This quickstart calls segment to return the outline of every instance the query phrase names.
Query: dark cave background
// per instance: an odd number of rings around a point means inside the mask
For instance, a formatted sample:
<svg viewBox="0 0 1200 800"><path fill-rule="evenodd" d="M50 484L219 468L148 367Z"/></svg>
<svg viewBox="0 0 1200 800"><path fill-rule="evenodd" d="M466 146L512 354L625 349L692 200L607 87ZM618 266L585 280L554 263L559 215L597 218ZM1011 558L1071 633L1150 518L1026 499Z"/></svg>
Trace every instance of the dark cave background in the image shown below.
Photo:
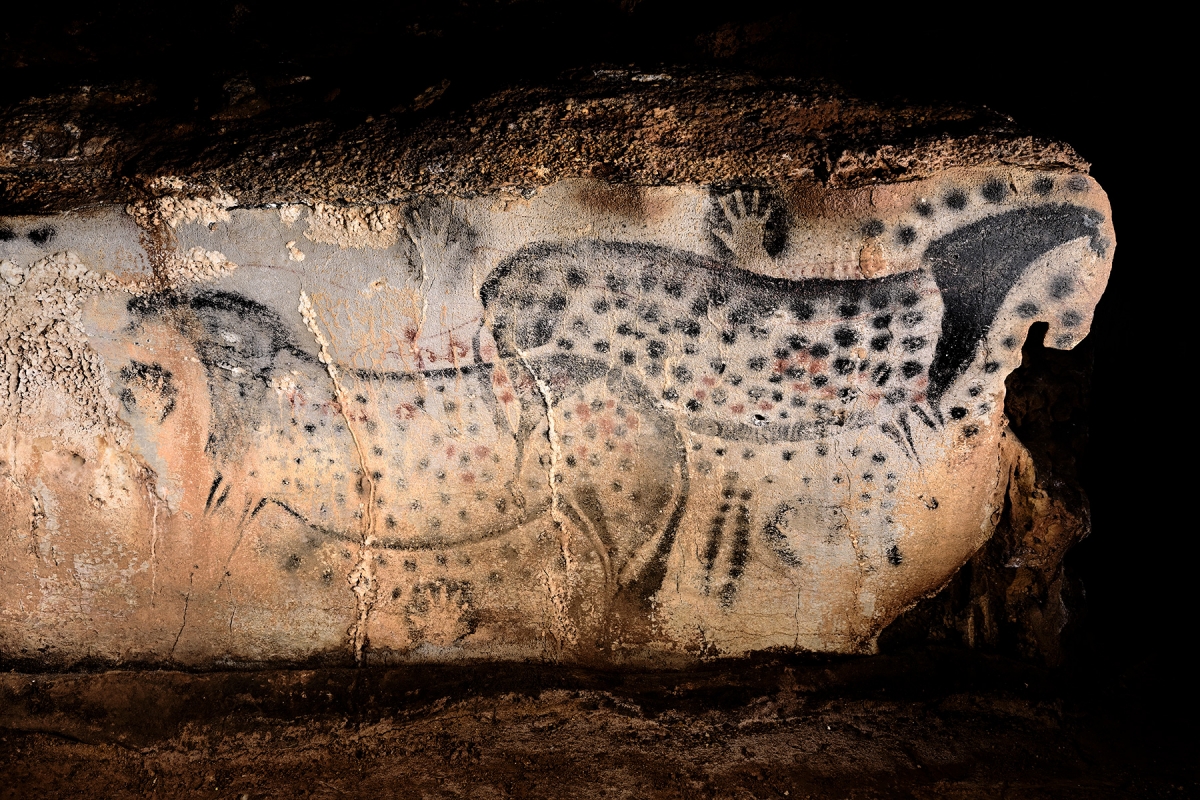
<svg viewBox="0 0 1200 800"><path fill-rule="evenodd" d="M1066 415L1039 431L1064 445L1091 500L1093 533L1067 556L1075 618L1066 633L1065 669L1102 692L1117 687L1154 700L1195 701L1183 656L1191 602L1191 526L1171 519L1187 493L1185 414L1164 375L1185 358L1167 349L1175 304L1166 302L1163 279L1178 272L1181 214L1168 210L1171 162L1154 156L1178 154L1175 116L1156 96L1162 68L1138 48L1170 49L1133 18L1111 19L1077 7L1061 14L990 7L965 13L904 4L884 13L848 6L815 10L792 3L749 1L717 5L660 0L550 2L535 0L300 6L220 0L199 5L134 2L11 5L0 22L0 107L78 85L143 85L155 99L146 113L212 130L214 116L245 99L248 86L269 104L255 111L256 124L289 124L316 118L351 127L371 115L398 114L412 120L462 107L510 84L548 82L570 69L603 66L669 71L675 65L829 79L860 98L986 104L1032 131L1076 146L1111 199L1118 240L1114 271L1088 339L1068 355L1026 346L1030 360L1075 390Z"/></svg>

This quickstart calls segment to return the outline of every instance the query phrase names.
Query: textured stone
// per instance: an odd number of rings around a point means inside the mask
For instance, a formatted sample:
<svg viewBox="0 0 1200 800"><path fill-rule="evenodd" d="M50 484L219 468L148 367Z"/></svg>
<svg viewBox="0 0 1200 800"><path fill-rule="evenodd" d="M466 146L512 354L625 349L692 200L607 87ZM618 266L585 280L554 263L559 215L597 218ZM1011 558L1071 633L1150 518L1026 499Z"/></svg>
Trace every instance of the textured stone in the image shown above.
<svg viewBox="0 0 1200 800"><path fill-rule="evenodd" d="M51 198L18 201L60 211L0 222L5 370L0 645L6 657L55 663L136 661L189 664L534 658L672 663L771 648L864 653L898 614L937 590L991 537L1015 491L1029 520L1043 520L1030 460L1004 419L1005 377L1019 365L1029 326L1044 322L1046 345L1068 350L1085 336L1116 247L1106 197L1068 148L986 128L899 140L893 129L972 119L949 112L889 112L836 97L807 99L731 78L729 114L771 102L757 124L802 107L756 142L729 137L707 105L724 84L628 74L596 77L572 97L540 90L490 100L469 120L450 120L377 144L325 177L233 165L140 176L144 188L93 207L65 210ZM857 114L852 146L830 154L827 132ZM387 179L356 182L363 168Z"/></svg>

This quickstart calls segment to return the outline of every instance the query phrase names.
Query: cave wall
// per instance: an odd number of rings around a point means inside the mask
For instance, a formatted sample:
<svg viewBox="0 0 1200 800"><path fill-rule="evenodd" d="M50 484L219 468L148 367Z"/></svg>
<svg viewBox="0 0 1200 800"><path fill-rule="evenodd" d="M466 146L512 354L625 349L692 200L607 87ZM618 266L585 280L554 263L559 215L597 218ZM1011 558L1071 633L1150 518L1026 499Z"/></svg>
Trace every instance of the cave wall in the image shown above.
<svg viewBox="0 0 1200 800"><path fill-rule="evenodd" d="M1032 570L1038 631L1061 632L1052 585L1065 549L1088 530L1080 506L1053 495L1004 415L1006 382L1035 323L1049 348L1071 349L1085 337L1116 246L1106 196L1065 147L978 124L974 135L886 141L896 114L846 99L783 94L763 118L764 90L752 80L686 75L683 88L725 102L737 88L775 152L730 139L704 115L678 115L673 75L599 71L577 87L589 100L534 89L514 122L492 120L493 100L446 124L432 122L389 147L405 154L381 180L358 186L359 202L312 196L312 184L233 164L144 177L141 197L115 205L129 183L100 183L101 205L3 220L6 361L3 646L6 659L60 666L90 661L216 665L308 662L538 658L668 665L771 648L872 653L882 630L902 612L939 590L1001 527L1008 569ZM857 109L857 137L828 174L829 155L794 140L827 137L827 109ZM954 624L970 642L996 640L994 612L976 607ZM640 125L623 157L596 151L614 132L608 108ZM463 131L450 147L430 145L430 132ZM926 126L961 122L961 112L943 109ZM335 171L334 187L363 170L361 161ZM726 147L717 165L701 157L716 145ZM443 151L436 170L425 159L431 148ZM588 142L593 158L570 156Z"/></svg>

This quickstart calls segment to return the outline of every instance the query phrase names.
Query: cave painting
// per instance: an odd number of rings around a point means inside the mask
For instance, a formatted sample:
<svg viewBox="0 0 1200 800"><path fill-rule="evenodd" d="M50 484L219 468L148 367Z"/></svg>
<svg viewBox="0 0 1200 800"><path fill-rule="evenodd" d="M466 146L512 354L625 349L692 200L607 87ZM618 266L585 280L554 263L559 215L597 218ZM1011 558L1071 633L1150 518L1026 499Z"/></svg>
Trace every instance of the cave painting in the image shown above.
<svg viewBox="0 0 1200 800"><path fill-rule="evenodd" d="M169 280L114 277L83 303L81 329L102 360L116 428L126 430L127 484L143 480L156 548L190 547L150 591L186 595L194 627L180 626L169 657L203 661L219 651L264 652L261 618L241 633L205 634L232 606L270 608L279 598L246 586L276 583L287 592L328 592L348 598L310 647L341 638L359 659L553 656L690 657L782 646L848 652L866 649L897 612L937 587L988 538L1004 491L1004 379L1018 364L1030 325L1046 322L1048 346L1071 348L1083 337L1108 273L1114 241L1104 194L1084 176L964 170L941 178L865 192L794 193L769 188L636 190L577 184L507 201L423 199L368 210L300 207L229 211L140 225L176 265ZM36 279L27 263L6 260L22 276L12 291Z"/></svg>

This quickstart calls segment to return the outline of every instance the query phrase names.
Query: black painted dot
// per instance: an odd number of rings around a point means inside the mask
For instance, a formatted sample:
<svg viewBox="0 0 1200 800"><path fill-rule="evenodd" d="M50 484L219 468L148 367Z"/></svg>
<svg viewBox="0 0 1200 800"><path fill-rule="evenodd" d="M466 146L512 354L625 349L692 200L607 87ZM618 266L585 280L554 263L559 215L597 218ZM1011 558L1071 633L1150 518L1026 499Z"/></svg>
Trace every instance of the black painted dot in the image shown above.
<svg viewBox="0 0 1200 800"><path fill-rule="evenodd" d="M1002 345L1007 349L1014 349L1018 345L1018 341L1016 337L1012 336L1006 336L1002 341Z"/></svg>
<svg viewBox="0 0 1200 800"><path fill-rule="evenodd" d="M833 335L835 342L841 347L848 347L852 346L858 342L858 334L854 329L847 327L843 327L836 330Z"/></svg>
<svg viewBox="0 0 1200 800"><path fill-rule="evenodd" d="M879 352L885 351L893 338L891 334L882 334L872 338L870 345L873 350Z"/></svg>
<svg viewBox="0 0 1200 800"><path fill-rule="evenodd" d="M829 355L831 349L823 343L819 343L810 348L810 353L815 358L823 358Z"/></svg>
<svg viewBox="0 0 1200 800"><path fill-rule="evenodd" d="M594 350L598 353L608 353L610 350L610 343L605 341L597 341L592 344Z"/></svg>
<svg viewBox="0 0 1200 800"><path fill-rule="evenodd" d="M754 320L756 316L755 312L750 308L746 306L740 306L729 313L728 318L731 323L735 324L747 324Z"/></svg>
<svg viewBox="0 0 1200 800"><path fill-rule="evenodd" d="M888 314L884 314L875 317L872 321L872 326L877 329L885 329L889 327L892 321L892 315Z"/></svg>
<svg viewBox="0 0 1200 800"><path fill-rule="evenodd" d="M840 375L847 375L854 371L854 363L851 359L843 358L838 358L833 363L833 369Z"/></svg>
<svg viewBox="0 0 1200 800"><path fill-rule="evenodd" d="M886 462L886 457L882 452L877 452L872 455L872 461L876 463L881 464Z"/></svg>
<svg viewBox="0 0 1200 800"><path fill-rule="evenodd" d="M927 346L928 340L924 337L907 337L902 340L901 344L907 352L915 352Z"/></svg>
<svg viewBox="0 0 1200 800"><path fill-rule="evenodd" d="M670 279L664 283L664 290L668 296L676 299L681 298L684 286L682 282L676 279Z"/></svg>
<svg viewBox="0 0 1200 800"><path fill-rule="evenodd" d="M610 307L607 301L608 300L600 299L594 302L592 306L593 311L598 314L603 314L607 312Z"/></svg>
<svg viewBox="0 0 1200 800"><path fill-rule="evenodd" d="M623 350L620 355L621 361L626 365L634 365L636 358L634 353L628 350Z"/></svg>
<svg viewBox="0 0 1200 800"><path fill-rule="evenodd" d="M924 217L928 217L932 215L934 210L932 203L925 199L921 199L916 203L914 207L918 214Z"/></svg>
<svg viewBox="0 0 1200 800"><path fill-rule="evenodd" d="M815 375L812 380L813 385L819 388L825 386L829 380L827 376L823 375Z"/></svg>
<svg viewBox="0 0 1200 800"><path fill-rule="evenodd" d="M48 243L55 236L56 232L55 228L48 226L32 230L27 234L27 238L33 243L40 246Z"/></svg>
<svg viewBox="0 0 1200 800"><path fill-rule="evenodd" d="M312 424L307 424L303 426L305 431L310 434L315 432L316 426Z"/></svg>
<svg viewBox="0 0 1200 800"><path fill-rule="evenodd" d="M951 418L957 420L962 419L966 416L968 412L966 408L959 406L957 406L950 409L950 414Z"/></svg>
<svg viewBox="0 0 1200 800"><path fill-rule="evenodd" d="M865 236L874 237L880 236L885 231L885 226L882 220L876 219L872 219L865 222L862 227L862 231Z"/></svg>
<svg viewBox="0 0 1200 800"><path fill-rule="evenodd" d="M924 314L919 311L913 310L905 312L901 316L901 322L908 327L912 327L923 321L924 321Z"/></svg>
<svg viewBox="0 0 1200 800"><path fill-rule="evenodd" d="M891 366L886 363L877 365L872 372L872 381L877 386L881 386L885 385L891 375L892 370Z"/></svg>
<svg viewBox="0 0 1200 800"><path fill-rule="evenodd" d="M969 425L963 428L963 432L964 436L968 437L972 437L978 434L979 430L977 426L973 425Z"/></svg>
<svg viewBox="0 0 1200 800"><path fill-rule="evenodd" d="M916 230L910 226L904 226L900 228L897 237L901 244L906 246L910 245L916 240L917 236Z"/></svg>
<svg viewBox="0 0 1200 800"><path fill-rule="evenodd" d="M824 456L828 454L828 446L824 444L818 444L815 449L816 454L819 456Z"/></svg>
<svg viewBox="0 0 1200 800"><path fill-rule="evenodd" d="M583 286L586 284L587 280L585 273L576 269L570 269L566 275L566 281L568 285L573 288L578 288Z"/></svg>
<svg viewBox="0 0 1200 800"><path fill-rule="evenodd" d="M534 347L542 345L549 341L554 331L554 321L549 318L539 318L534 323L532 330L528 331L525 335L519 338L520 344L527 347Z"/></svg>
<svg viewBox="0 0 1200 800"><path fill-rule="evenodd" d="M1062 349L1066 349L1073 343L1074 339L1070 334L1061 334L1055 338L1055 346Z"/></svg>
<svg viewBox="0 0 1200 800"><path fill-rule="evenodd" d="M1022 317L1028 319L1032 318L1037 315L1039 310L1037 305L1030 301L1024 301L1017 306L1016 309L1017 314Z"/></svg>
<svg viewBox="0 0 1200 800"><path fill-rule="evenodd" d="M985 373L990 374L997 372L1001 367L1000 363L992 361L984 364L983 369Z"/></svg>
<svg viewBox="0 0 1200 800"><path fill-rule="evenodd" d="M648 344L646 350L647 353L651 358L656 359L662 358L665 354L667 349L665 343L658 340L651 340Z"/></svg>
<svg viewBox="0 0 1200 800"><path fill-rule="evenodd" d="M554 293L546 299L545 304L548 309L554 312L559 312L564 310L567 306L568 302L566 296L560 293Z"/></svg>
<svg viewBox="0 0 1200 800"><path fill-rule="evenodd" d="M1082 316L1079 312L1072 310L1067 310L1061 316L1062 325L1069 327L1073 327L1079 325L1082 321Z"/></svg>
<svg viewBox="0 0 1200 800"><path fill-rule="evenodd" d="M721 339L724 344L732 344L736 342L737 338L736 332L732 330L726 330L721 333Z"/></svg>
<svg viewBox="0 0 1200 800"><path fill-rule="evenodd" d="M794 458L795 454L794 451L784 450L782 453L782 458L785 462L790 461Z"/></svg>
<svg viewBox="0 0 1200 800"><path fill-rule="evenodd" d="M669 401L674 401L678 399L679 395L678 391L673 388L666 388L662 394L663 398Z"/></svg>
<svg viewBox="0 0 1200 800"><path fill-rule="evenodd" d="M916 305L921 301L919 296L915 291L909 290L902 294L898 299L902 306L907 307L911 307Z"/></svg>
<svg viewBox="0 0 1200 800"><path fill-rule="evenodd" d="M901 369L902 373L906 379L911 379L924 372L924 365L915 361L908 361L903 363Z"/></svg>
<svg viewBox="0 0 1200 800"><path fill-rule="evenodd" d="M698 322L693 319L679 319L674 322L674 327L682 332L687 336L693 338L699 337L701 332L701 328Z"/></svg>
<svg viewBox="0 0 1200 800"><path fill-rule="evenodd" d="M701 405L699 401L694 398L687 400L686 406L687 410L692 412L696 412L701 410Z"/></svg>
<svg viewBox="0 0 1200 800"><path fill-rule="evenodd" d="M803 300L795 299L790 304L791 313L799 321L806 321L811 319L815 313L815 308L808 302Z"/></svg>
<svg viewBox="0 0 1200 800"><path fill-rule="evenodd" d="M806 400L799 395L793 395L790 401L791 406L797 408L804 407L806 404Z"/></svg>
<svg viewBox="0 0 1200 800"><path fill-rule="evenodd" d="M675 379L683 383L689 382L693 379L693 375L690 369L683 365L678 365L673 368L672 373Z"/></svg>
<svg viewBox="0 0 1200 800"><path fill-rule="evenodd" d="M1073 192L1080 192L1085 191L1088 187L1087 179L1081 175L1072 175L1067 182L1067 188Z"/></svg>
<svg viewBox="0 0 1200 800"><path fill-rule="evenodd" d="M1053 278L1049 287L1049 292L1053 298L1060 300L1070 295L1074 290L1075 286L1075 282L1072 276L1066 275L1060 275Z"/></svg>
<svg viewBox="0 0 1200 800"><path fill-rule="evenodd" d="M574 348L574 343L572 340L561 338L557 342L557 346L561 349L566 350L570 350Z"/></svg>
<svg viewBox="0 0 1200 800"><path fill-rule="evenodd" d="M11 241L16 238L16 233L11 228L5 227L0 227L0 242L4 242Z"/></svg>
<svg viewBox="0 0 1200 800"><path fill-rule="evenodd" d="M787 337L786 341L787 345L791 350L798 351L803 349L807 346L807 342L806 338L800 335L794 334Z"/></svg>
<svg viewBox="0 0 1200 800"><path fill-rule="evenodd" d="M1008 196L1008 187L1006 183L998 178L992 178L985 182L980 192L988 202L997 203L1001 202Z"/></svg>
<svg viewBox="0 0 1200 800"><path fill-rule="evenodd" d="M888 562L893 566L900 566L903 561L903 557L897 545L893 544L889 549L887 553Z"/></svg>
<svg viewBox="0 0 1200 800"><path fill-rule="evenodd" d="M965 192L959 189L954 189L946 194L943 201L946 206L954 210L961 210L965 208L967 203L967 196Z"/></svg>
<svg viewBox="0 0 1200 800"><path fill-rule="evenodd" d="M1035 193L1042 196L1049 194L1053 190L1054 184L1053 178L1047 177L1039 177L1032 183L1032 188Z"/></svg>
<svg viewBox="0 0 1200 800"><path fill-rule="evenodd" d="M623 291L626 287L628 283L626 279L614 274L610 274L606 276L605 281L606 286L610 292L617 293Z"/></svg>

